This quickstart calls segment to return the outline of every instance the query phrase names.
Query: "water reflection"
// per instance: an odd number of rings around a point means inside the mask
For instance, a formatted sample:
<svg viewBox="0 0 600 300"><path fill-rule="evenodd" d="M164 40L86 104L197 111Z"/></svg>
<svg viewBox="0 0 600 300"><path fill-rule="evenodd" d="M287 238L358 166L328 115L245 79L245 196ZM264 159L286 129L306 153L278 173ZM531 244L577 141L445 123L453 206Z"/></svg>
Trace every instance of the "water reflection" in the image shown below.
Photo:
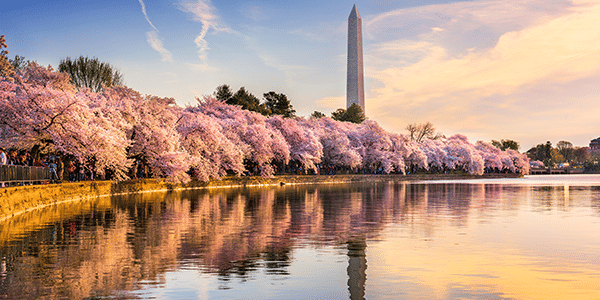
<svg viewBox="0 0 600 300"><path fill-rule="evenodd" d="M275 188L238 189L148 194L113 197L31 213L0 224L0 298L19 299L82 299L88 297L114 297L123 299L164 297L165 289L182 298L247 298L249 288L254 298L312 298L335 294L352 299L379 298L537 298L527 291L527 286L547 287L551 284L589 296L600 294L600 239L596 234L600 228L600 187L571 185L534 186L497 183L476 184L451 182L445 183L413 184L388 182L370 184L303 186L287 186ZM190 284L172 288L174 278ZM328 266L317 269L316 263Z"/></svg>
<svg viewBox="0 0 600 300"><path fill-rule="evenodd" d="M350 299L355 300L360 300L365 299L365 287L367 263L365 250L367 246L365 240L359 238L358 239L352 240L348 242L348 265L347 269L348 279L348 288L350 295Z"/></svg>

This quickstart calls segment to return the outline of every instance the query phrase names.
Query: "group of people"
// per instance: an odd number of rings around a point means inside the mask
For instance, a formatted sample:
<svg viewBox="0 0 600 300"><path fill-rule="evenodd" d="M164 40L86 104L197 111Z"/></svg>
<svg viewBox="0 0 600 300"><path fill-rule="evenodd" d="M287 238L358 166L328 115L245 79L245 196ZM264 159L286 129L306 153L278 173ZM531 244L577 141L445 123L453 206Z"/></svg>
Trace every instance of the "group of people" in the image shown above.
<svg viewBox="0 0 600 300"><path fill-rule="evenodd" d="M36 167L40 167L48 169L50 177L50 182L61 182L64 180L69 180L70 182L88 180L93 180L94 176L93 172L89 172L86 174L84 167L80 164L69 160L66 165L61 157L56 155L45 155L34 158L29 151L6 150L6 149L0 147L0 166L5 165Z"/></svg>
<svg viewBox="0 0 600 300"><path fill-rule="evenodd" d="M33 166L34 161L29 152L25 151L17 152L16 150L12 150L8 151L0 147L0 165L16 165L29 166Z"/></svg>

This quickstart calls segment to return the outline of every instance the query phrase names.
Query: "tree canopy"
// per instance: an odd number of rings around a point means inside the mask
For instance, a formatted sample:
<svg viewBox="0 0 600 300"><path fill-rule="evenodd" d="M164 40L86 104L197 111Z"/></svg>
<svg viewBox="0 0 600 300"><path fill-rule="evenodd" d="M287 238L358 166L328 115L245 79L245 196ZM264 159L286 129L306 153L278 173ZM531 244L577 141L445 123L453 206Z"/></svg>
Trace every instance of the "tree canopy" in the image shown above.
<svg viewBox="0 0 600 300"><path fill-rule="evenodd" d="M227 102L233 96L233 92L231 90L229 85L225 84L224 84L217 87L214 93L214 95L216 99L223 102Z"/></svg>
<svg viewBox="0 0 600 300"><path fill-rule="evenodd" d="M358 111L364 123L337 122L331 118L285 118L279 115L267 116L206 96L196 106L178 107L173 99L145 96L127 87L106 87L99 93L86 88L77 90L71 83L67 74L56 72L50 67L41 67L32 61L23 72L15 73L14 82L0 79L0 147L66 156L79 163L86 170L118 180L128 179L138 164L143 164L154 177L163 177L177 181L218 179L228 174L248 174L270 176L281 170L304 173L309 170L342 170L364 173L404 173L408 170L428 170L434 172L453 170L479 175L489 171L504 171L528 173L529 165L526 156L513 150L502 151L485 142L470 143L465 136L459 135L416 143L404 135L387 132L372 120L365 120L358 106L350 108L344 113L351 116ZM262 104L242 88L227 100L245 99L247 103Z"/></svg>
<svg viewBox="0 0 600 300"><path fill-rule="evenodd" d="M520 147L519 143L513 140L507 139L502 139L501 141L493 140L492 141L492 145L504 151L504 150L511 149L517 151L518 151Z"/></svg>
<svg viewBox="0 0 600 300"><path fill-rule="evenodd" d="M234 94L229 85L224 84L217 87L213 95L218 100L227 103L227 104L241 106L242 109L257 112L265 116L280 115L286 118L291 118L295 117L295 111L290 101L285 94L272 91L263 94L264 102L262 102L255 96L242 87Z"/></svg>
<svg viewBox="0 0 600 300"><path fill-rule="evenodd" d="M13 77L15 74L14 68L7 57L8 51L1 48L7 48L6 40L4 35L3 35L1 36L0 37L0 76L11 82L14 80Z"/></svg>
<svg viewBox="0 0 600 300"><path fill-rule="evenodd" d="M340 108L335 111L331 113L333 119L337 121L348 122L359 124L365 121L366 118L362 109L359 105L353 103L347 110Z"/></svg>
<svg viewBox="0 0 600 300"><path fill-rule="evenodd" d="M105 87L123 86L123 77L118 70L117 70L109 64L101 61L97 58L90 58L85 56L81 56L74 60L69 57L61 60L58 67L59 72L63 72L69 74L71 78L71 82L78 88L86 87L95 92L99 92Z"/></svg>
<svg viewBox="0 0 600 300"><path fill-rule="evenodd" d="M286 118L291 118L295 117L295 111L292 106L290 101L285 94L281 93L277 93L271 90L270 92L262 94L265 100L265 104L266 108L270 111L270 115L280 115Z"/></svg>
<svg viewBox="0 0 600 300"><path fill-rule="evenodd" d="M322 118L327 116L323 113L319 111L315 111L311 114L311 118L317 119Z"/></svg>

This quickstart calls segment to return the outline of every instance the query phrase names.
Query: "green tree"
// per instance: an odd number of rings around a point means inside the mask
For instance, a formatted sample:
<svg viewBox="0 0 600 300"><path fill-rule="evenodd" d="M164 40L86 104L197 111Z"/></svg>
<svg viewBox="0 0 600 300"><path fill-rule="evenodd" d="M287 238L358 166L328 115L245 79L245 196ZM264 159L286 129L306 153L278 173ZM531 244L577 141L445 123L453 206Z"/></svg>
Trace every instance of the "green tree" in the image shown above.
<svg viewBox="0 0 600 300"><path fill-rule="evenodd" d="M333 112L332 113L332 119L339 121L350 122L358 124L362 123L365 119L364 113L361 107L356 104L352 104L347 110L340 108Z"/></svg>
<svg viewBox="0 0 600 300"><path fill-rule="evenodd" d="M585 147L576 147L573 152L574 159L578 164L582 164L590 158L590 154L589 153Z"/></svg>
<svg viewBox="0 0 600 300"><path fill-rule="evenodd" d="M29 64L30 62L26 60L25 61L25 57L17 55L16 55L14 59L9 59L9 61L16 72L25 70Z"/></svg>
<svg viewBox="0 0 600 300"><path fill-rule="evenodd" d="M87 87L96 92L100 92L104 87L123 86L123 78L119 71L115 69L108 63L101 62L96 58L89 58L85 56L81 56L74 60L68 57L60 61L58 68L59 72L68 73L71 77L71 82L78 88Z"/></svg>
<svg viewBox="0 0 600 300"><path fill-rule="evenodd" d="M233 97L233 93L231 90L229 85L225 84L224 84L217 87L214 93L215 98L220 101L226 102Z"/></svg>
<svg viewBox="0 0 600 300"><path fill-rule="evenodd" d="M346 110L342 108L340 108L335 111L331 113L332 117L332 119L339 121L345 121L346 115Z"/></svg>
<svg viewBox="0 0 600 300"><path fill-rule="evenodd" d="M233 96L225 102L232 105L237 105L242 107L242 109L253 111L260 113L264 115L269 115L270 111L266 108L264 104L261 104L259 99L255 96L247 91L244 87L241 87Z"/></svg>
<svg viewBox="0 0 600 300"><path fill-rule="evenodd" d="M318 111L314 111L311 115L310 117L316 119L322 118L327 116L323 113Z"/></svg>
<svg viewBox="0 0 600 300"><path fill-rule="evenodd" d="M556 157L556 154L553 153L554 148L552 147L552 143L549 141L547 141L545 145L543 145L544 160L544 164L547 166L553 166L555 165L555 161L553 160L553 156Z"/></svg>
<svg viewBox="0 0 600 300"><path fill-rule="evenodd" d="M575 150L572 143L567 141L559 141L557 144L557 149L560 154L561 154L565 161L570 163L574 158L574 152Z"/></svg>
<svg viewBox="0 0 600 300"><path fill-rule="evenodd" d="M15 73L14 69L12 65L7 57L8 51L6 50L1 49L3 48L7 48L6 40L4 35L3 35L1 36L0 37L0 77L4 77L7 81L13 82Z"/></svg>
<svg viewBox="0 0 600 300"><path fill-rule="evenodd" d="M563 163L566 161L562 154L561 154L557 148L552 148L551 151L550 158L549 162L551 166L555 166L557 164Z"/></svg>
<svg viewBox="0 0 600 300"><path fill-rule="evenodd" d="M269 110L271 115L281 115L286 118L291 118L295 117L295 111L292 106L290 101L285 94L281 93L277 93L273 91L263 94L265 101L265 107Z"/></svg>
<svg viewBox="0 0 600 300"><path fill-rule="evenodd" d="M527 151L527 155L530 160L536 160L543 161L545 166L553 166L557 163L562 159L564 159L560 154L557 149L555 149L550 141L548 141L544 144L539 144Z"/></svg>
<svg viewBox="0 0 600 300"><path fill-rule="evenodd" d="M519 143L513 140L507 139L502 139L501 141L493 140L492 141L492 145L504 151L507 149L511 149L517 151L518 151L520 147Z"/></svg>
<svg viewBox="0 0 600 300"><path fill-rule="evenodd" d="M550 147L551 149L551 144L549 141L545 144L539 144L527 151L526 153L529 159L532 160L544 161L549 158L550 158L550 150L546 148Z"/></svg>

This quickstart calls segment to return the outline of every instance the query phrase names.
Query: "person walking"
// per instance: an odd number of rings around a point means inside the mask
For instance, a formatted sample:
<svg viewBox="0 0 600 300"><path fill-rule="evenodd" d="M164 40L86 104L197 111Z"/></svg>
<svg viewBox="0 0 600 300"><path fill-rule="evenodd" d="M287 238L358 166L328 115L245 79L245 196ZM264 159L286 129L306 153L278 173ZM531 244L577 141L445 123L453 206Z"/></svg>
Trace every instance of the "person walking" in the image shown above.
<svg viewBox="0 0 600 300"><path fill-rule="evenodd" d="M69 177L69 181L74 183L76 175L75 170L76 172L76 167L73 161L69 161L69 165L67 171L68 169Z"/></svg>
<svg viewBox="0 0 600 300"><path fill-rule="evenodd" d="M53 183L57 181L58 179L57 173L56 170L57 166L54 159L51 159L48 164L50 176L50 182Z"/></svg>
<svg viewBox="0 0 600 300"><path fill-rule="evenodd" d="M3 148L1 146L0 149L0 166L2 166L2 168L7 168L3 166L7 164L7 156ZM5 187L5 185L4 181L1 183L1 187ZM9 179L7 178L3 178L4 179Z"/></svg>
<svg viewBox="0 0 600 300"><path fill-rule="evenodd" d="M85 172L84 165L80 163L79 165L78 163L78 180L76 181L84 181L85 179Z"/></svg>
<svg viewBox="0 0 600 300"><path fill-rule="evenodd" d="M57 170L58 180L62 182L64 173L64 164L60 156L57 159Z"/></svg>
<svg viewBox="0 0 600 300"><path fill-rule="evenodd" d="M4 149L0 147L0 165L7 165L8 161L8 158L6 153Z"/></svg>

